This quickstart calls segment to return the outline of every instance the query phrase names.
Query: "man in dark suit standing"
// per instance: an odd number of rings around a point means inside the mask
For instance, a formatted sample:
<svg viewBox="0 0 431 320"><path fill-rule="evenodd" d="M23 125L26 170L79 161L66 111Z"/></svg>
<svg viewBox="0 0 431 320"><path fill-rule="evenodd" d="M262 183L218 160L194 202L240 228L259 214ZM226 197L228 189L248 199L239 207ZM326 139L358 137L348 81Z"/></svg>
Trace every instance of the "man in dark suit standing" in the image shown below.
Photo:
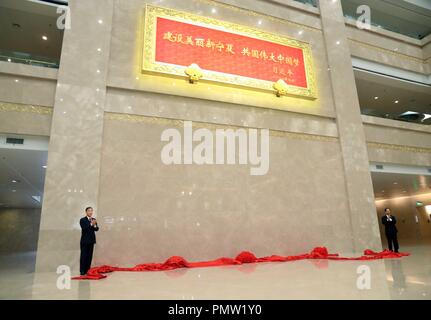
<svg viewBox="0 0 431 320"><path fill-rule="evenodd" d="M385 234L388 242L389 250L392 251L393 246L395 250L395 252L398 252L399 246L397 238L397 235L396 220L395 216L391 215L391 211L389 208L385 208L385 214L382 218L382 223L385 227Z"/></svg>
<svg viewBox="0 0 431 320"><path fill-rule="evenodd" d="M86 216L80 219L80 225L82 230L80 244L81 253L80 256L80 274L84 275L87 273L91 266L94 244L96 243L96 239L95 232L99 230L96 219L92 218L93 212L93 208L88 206L85 210Z"/></svg>

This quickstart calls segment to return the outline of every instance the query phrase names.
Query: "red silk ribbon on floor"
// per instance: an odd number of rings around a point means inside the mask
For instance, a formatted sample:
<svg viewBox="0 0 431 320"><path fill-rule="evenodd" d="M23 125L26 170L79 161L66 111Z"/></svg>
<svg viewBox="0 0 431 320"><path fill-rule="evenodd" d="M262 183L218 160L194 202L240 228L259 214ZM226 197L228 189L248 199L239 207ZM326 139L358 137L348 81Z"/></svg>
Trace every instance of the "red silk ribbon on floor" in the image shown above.
<svg viewBox="0 0 431 320"><path fill-rule="evenodd" d="M292 256L281 256L275 255L259 258L256 257L253 253L246 251L241 252L236 258L227 258L223 257L212 261L190 262L179 256L172 256L163 263L146 263L127 268L123 267L116 267L105 265L91 268L86 275L71 278L77 280L98 280L108 277L104 274L116 271L164 271L182 268L191 268L208 267L228 265L238 265L250 263L271 262L283 262L310 259L343 260L371 260L395 258L399 258L410 255L409 253L397 253L387 250L380 252L375 252L369 249L365 250L363 255L359 257L340 257L339 254L330 254L326 247L316 247L309 253Z"/></svg>

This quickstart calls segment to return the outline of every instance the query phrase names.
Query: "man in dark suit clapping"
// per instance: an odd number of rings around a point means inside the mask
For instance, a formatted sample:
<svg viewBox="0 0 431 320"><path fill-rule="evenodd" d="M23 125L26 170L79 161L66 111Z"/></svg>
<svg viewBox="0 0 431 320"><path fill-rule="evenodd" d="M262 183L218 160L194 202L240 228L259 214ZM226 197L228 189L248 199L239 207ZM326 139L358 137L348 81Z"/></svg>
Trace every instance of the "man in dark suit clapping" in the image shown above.
<svg viewBox="0 0 431 320"><path fill-rule="evenodd" d="M80 274L84 275L87 273L91 266L94 244L96 243L96 239L95 232L99 230L96 219L92 218L93 212L93 208L88 206L85 210L86 216L80 219L80 225L82 230L80 244L81 253L80 256Z"/></svg>
<svg viewBox="0 0 431 320"><path fill-rule="evenodd" d="M385 234L388 242L389 250L392 251L393 246L395 250L395 252L398 252L399 246L397 238L397 235L396 220L395 216L391 215L391 211L389 208L385 208L385 214L382 218L382 223L385 227Z"/></svg>

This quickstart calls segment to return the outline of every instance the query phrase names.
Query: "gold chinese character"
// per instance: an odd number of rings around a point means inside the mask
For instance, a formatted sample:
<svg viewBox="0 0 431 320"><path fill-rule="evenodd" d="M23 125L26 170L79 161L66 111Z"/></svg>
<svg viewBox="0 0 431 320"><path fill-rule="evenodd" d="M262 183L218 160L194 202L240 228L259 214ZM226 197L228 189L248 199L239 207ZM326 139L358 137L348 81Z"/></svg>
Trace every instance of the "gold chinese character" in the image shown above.
<svg viewBox="0 0 431 320"><path fill-rule="evenodd" d="M208 39L206 43L206 47L209 48L213 49L214 51L215 44L214 42L209 39Z"/></svg>
<svg viewBox="0 0 431 320"><path fill-rule="evenodd" d="M233 44L227 44L226 47L226 52L233 54L235 54L235 52L233 50Z"/></svg>
<svg viewBox="0 0 431 320"><path fill-rule="evenodd" d="M274 53L271 53L269 59L273 61L274 62L278 62L275 58L275 57Z"/></svg>
<svg viewBox="0 0 431 320"><path fill-rule="evenodd" d="M294 65L297 67L299 64L300 63L298 58L294 58L293 61Z"/></svg>
<svg viewBox="0 0 431 320"><path fill-rule="evenodd" d="M280 53L277 57L277 58L280 63L283 63L284 59L285 59L283 55L281 54Z"/></svg>
<svg viewBox="0 0 431 320"><path fill-rule="evenodd" d="M262 50L260 53L260 58L264 60L265 62L268 58L268 56L265 50Z"/></svg>
<svg viewBox="0 0 431 320"><path fill-rule="evenodd" d="M286 63L292 66L293 65L293 61L292 57L289 56L285 58Z"/></svg>
<svg viewBox="0 0 431 320"><path fill-rule="evenodd" d="M224 49L224 46L222 42L221 44L220 40L216 45L216 49L220 52Z"/></svg>
<svg viewBox="0 0 431 320"><path fill-rule="evenodd" d="M201 38L195 38L195 42L196 46L204 47L205 45L204 43L205 39Z"/></svg>
<svg viewBox="0 0 431 320"><path fill-rule="evenodd" d="M177 36L177 40L176 38L177 42L182 43L183 43L182 38L183 40L183 35L182 34L178 34Z"/></svg>
<svg viewBox="0 0 431 320"><path fill-rule="evenodd" d="M191 45L193 46L194 44L193 37L191 36L187 36L186 39L186 43L187 45Z"/></svg>
<svg viewBox="0 0 431 320"><path fill-rule="evenodd" d="M290 70L292 69L288 69L288 70L287 74L291 77L295 74Z"/></svg>
<svg viewBox="0 0 431 320"><path fill-rule="evenodd" d="M172 42L175 42L176 40L176 36L174 35L170 32L166 32L165 34L164 32L163 38L164 40L168 40Z"/></svg>
<svg viewBox="0 0 431 320"><path fill-rule="evenodd" d="M243 48L242 52L241 52L245 57L245 55L250 56L250 53L249 48Z"/></svg>
<svg viewBox="0 0 431 320"><path fill-rule="evenodd" d="M260 52L257 50L252 50L251 56L254 58L260 58Z"/></svg>

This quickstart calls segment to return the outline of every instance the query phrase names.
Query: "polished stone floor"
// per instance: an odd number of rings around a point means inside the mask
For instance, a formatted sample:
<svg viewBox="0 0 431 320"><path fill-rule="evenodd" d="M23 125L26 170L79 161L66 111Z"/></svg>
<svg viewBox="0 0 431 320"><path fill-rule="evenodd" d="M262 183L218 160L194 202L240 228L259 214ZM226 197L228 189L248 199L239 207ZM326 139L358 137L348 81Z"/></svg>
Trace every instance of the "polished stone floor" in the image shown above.
<svg viewBox="0 0 431 320"><path fill-rule="evenodd" d="M412 243L403 242L402 251L413 253L410 257L380 261L301 261L282 263L267 263L220 267L192 269L180 269L167 272L119 272L111 274L105 279L97 281L71 281L69 289L59 289L57 285L58 275L54 273L34 273L34 253L30 253L0 256L0 299L184 299L188 300L193 299L431 299L431 241L416 241Z"/></svg>

